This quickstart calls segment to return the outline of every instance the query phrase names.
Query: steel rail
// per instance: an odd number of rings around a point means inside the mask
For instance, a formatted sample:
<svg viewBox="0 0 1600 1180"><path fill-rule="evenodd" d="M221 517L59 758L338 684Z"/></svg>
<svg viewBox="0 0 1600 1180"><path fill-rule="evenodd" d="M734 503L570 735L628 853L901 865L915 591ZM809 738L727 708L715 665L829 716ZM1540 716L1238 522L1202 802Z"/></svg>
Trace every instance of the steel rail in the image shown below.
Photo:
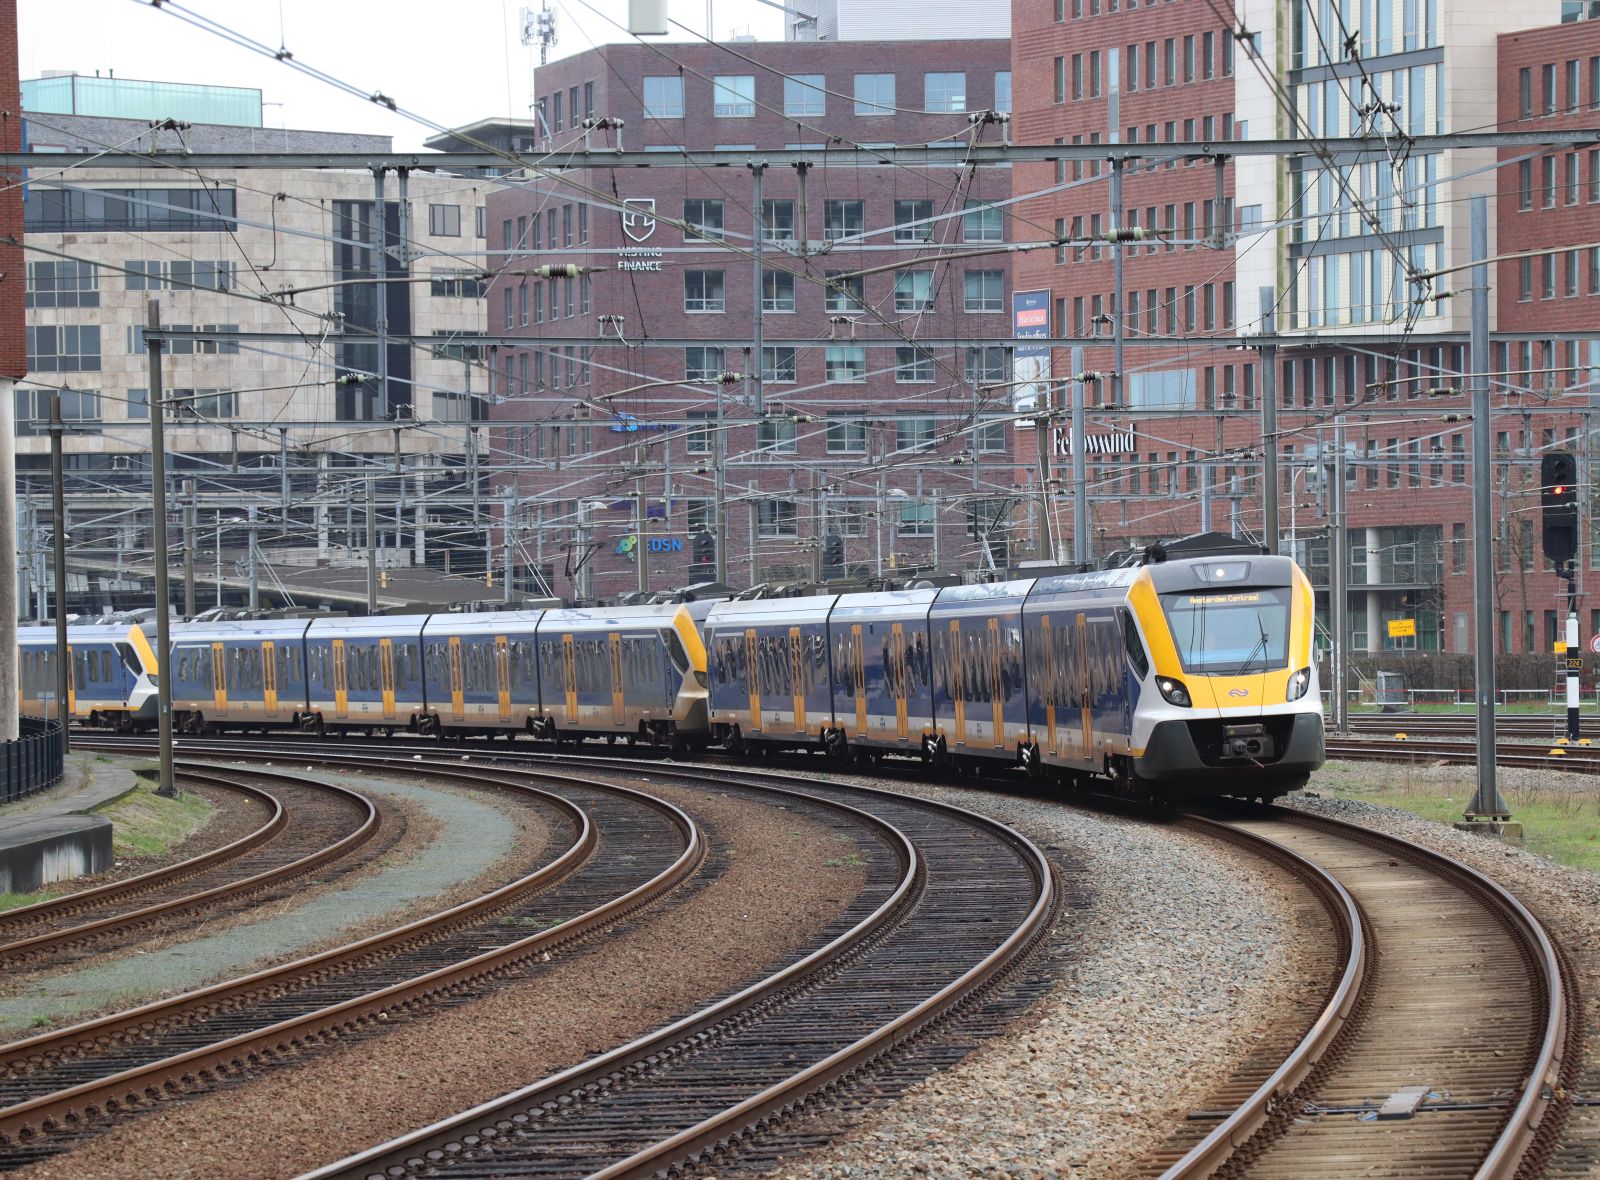
<svg viewBox="0 0 1600 1180"><path fill-rule="evenodd" d="M1569 1034L1570 1008L1574 1001L1558 951L1540 923L1517 898L1486 875L1445 854L1343 821L1276 806L1261 810L1281 822L1297 824L1401 858L1437 876L1473 897L1525 948L1538 985L1544 1025L1516 1101L1491 1146L1472 1174L1474 1180L1513 1180L1552 1123L1546 1120L1561 1086L1563 1062ZM1332 1011L1336 1003L1341 1007L1337 1024L1350 1028L1347 1018L1359 997L1349 986L1355 966L1353 959L1346 967L1333 999L1285 1063L1221 1124L1162 1174L1162 1180L1195 1180L1215 1173L1266 1124L1279 1103L1293 1099L1295 1089L1338 1038ZM1270 844L1273 860L1285 854L1313 867L1320 877L1333 881L1343 899L1350 894L1328 872L1276 843L1255 835L1230 829L1216 834L1252 851ZM1299 1073L1294 1085L1282 1085L1292 1065ZM1190 816L1184 823L1216 824Z"/></svg>
<svg viewBox="0 0 1600 1180"><path fill-rule="evenodd" d="M391 1169L424 1168L436 1154L449 1155L487 1122L486 1137L515 1126L515 1111L559 1100L563 1095L609 1085L628 1076L653 1055L667 1053L824 972L893 925L913 902L922 866L914 845L901 831L868 812L800 788L814 786L814 780L768 772L728 774L654 765L651 773L695 781L712 781L785 796L805 798L844 812L891 837L903 865L902 878L892 895L856 926L777 973L694 1014L580 1064L461 1113L306 1174L300 1180L327 1180L331 1177L392 1175ZM1035 880L1037 896L1025 920L978 964L892 1021L781 1082L597 1172L595 1178L644 1177L724 1143L767 1118L783 1113L927 1027L1007 969L1040 935L1054 908L1054 883L1047 859L1033 843L1000 821L949 804L919 799L914 802L994 833L1019 853ZM839 784L850 792L889 797L904 805L906 798L883 790L851 784ZM775 779L784 786L765 785Z"/></svg>
<svg viewBox="0 0 1600 1180"><path fill-rule="evenodd" d="M257 777L319 789L355 805L362 822L338 841L289 862L243 878L116 915L0 944L0 960L35 956L48 950L87 941L121 930L131 930L162 917L208 903L241 897L302 876L342 857L368 842L379 830L382 816L371 800L345 787L275 772L247 772ZM174 874L178 879L221 863L265 842L264 832L273 835L286 826L287 818L280 805L273 822L240 840L171 869L181 870L200 861L208 862L187 873ZM211 782L237 787L241 785L213 776ZM157 877L171 870L158 870L146 877ZM123 882L101 888L114 891ZM191 772L190 780L207 777ZM258 792L274 803L278 802L264 792Z"/></svg>
<svg viewBox="0 0 1600 1180"><path fill-rule="evenodd" d="M1261 856L1264 844L1270 848L1269 858L1306 882L1331 916L1347 950L1344 969L1322 1010L1300 1042L1250 1096L1187 1153L1163 1172L1160 1180L1195 1180L1212 1175L1288 1101L1344 1030L1358 1002L1369 970L1370 953L1365 921L1355 901L1343 884L1323 867L1280 844L1267 842L1217 821L1197 816L1185 816L1182 822L1212 837Z"/></svg>
<svg viewBox="0 0 1600 1180"><path fill-rule="evenodd" d="M615 922L680 884L697 870L705 854L705 844L693 820L678 807L629 788L572 778L572 783L631 798L669 819L683 837L684 849L667 869L609 902L547 930L400 983L216 1043L0 1109L0 1147L65 1127L77 1127L88 1118L158 1098L244 1066L247 1062L272 1058L315 1040L357 1030L391 1010L402 1010L459 990ZM412 762L404 768L411 773L521 789L557 803L582 817L579 838L554 861L528 876L461 905L357 942L228 982L0 1048L0 1055L26 1054L36 1058L47 1046L92 1043L116 1033L151 1029L158 1018L250 991L260 991L307 973L322 973L358 955L464 923L521 894L555 882L587 859L598 845L598 834L580 810L556 796L519 784L463 774L456 765ZM384 761L381 768L393 774L396 764Z"/></svg>
<svg viewBox="0 0 1600 1180"><path fill-rule="evenodd" d="M175 864L154 869L136 876L10 910L0 916L0 930L37 919L71 915L119 894L136 892L181 880L259 846L283 828L287 817L280 800L258 788L212 776L195 773L186 775L183 782L227 787L254 798L268 808L268 820L255 830L228 844ZM0 954L4 954L10 944L0 944Z"/></svg>

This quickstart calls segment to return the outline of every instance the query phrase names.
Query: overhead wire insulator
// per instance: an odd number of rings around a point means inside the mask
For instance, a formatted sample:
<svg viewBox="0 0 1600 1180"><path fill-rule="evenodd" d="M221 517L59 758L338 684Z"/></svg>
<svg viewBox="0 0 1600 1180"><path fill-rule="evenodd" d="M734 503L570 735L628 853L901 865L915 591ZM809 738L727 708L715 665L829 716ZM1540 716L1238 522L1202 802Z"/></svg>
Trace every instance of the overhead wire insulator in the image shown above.
<svg viewBox="0 0 1600 1180"><path fill-rule="evenodd" d="M1115 229L1107 231L1103 236L1103 240L1110 243L1144 242L1152 235L1143 227L1136 226Z"/></svg>

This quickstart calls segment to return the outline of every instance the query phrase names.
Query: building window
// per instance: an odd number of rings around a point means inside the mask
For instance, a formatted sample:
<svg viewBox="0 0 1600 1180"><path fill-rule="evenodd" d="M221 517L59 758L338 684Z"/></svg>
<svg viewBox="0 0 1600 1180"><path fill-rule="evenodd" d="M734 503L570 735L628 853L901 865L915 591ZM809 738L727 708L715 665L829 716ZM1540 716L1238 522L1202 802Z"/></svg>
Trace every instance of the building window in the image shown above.
<svg viewBox="0 0 1600 1180"><path fill-rule="evenodd" d="M690 411L686 416L685 451L690 454L708 454L712 452L715 432L715 411Z"/></svg>
<svg viewBox="0 0 1600 1180"><path fill-rule="evenodd" d="M684 274L684 308L685 312L712 313L725 311L726 301L723 272L719 270L686 270Z"/></svg>
<svg viewBox="0 0 1600 1180"><path fill-rule="evenodd" d="M980 421L974 430L978 453L989 454L1007 453L1009 449L1006 429L1007 421L1002 418L987 418Z"/></svg>
<svg viewBox="0 0 1600 1180"><path fill-rule="evenodd" d="M784 78L784 110L786 115L804 117L825 115L825 75L798 75Z"/></svg>
<svg viewBox="0 0 1600 1180"><path fill-rule="evenodd" d="M100 306L97 266L93 263L65 260L43 260L27 263L26 308L95 308ZM158 269L161 263L151 263Z"/></svg>
<svg viewBox="0 0 1600 1180"><path fill-rule="evenodd" d="M1012 111L1013 106L1012 83L1012 74L1008 71L995 73L994 86L994 99L993 110L1000 113L1007 113Z"/></svg>
<svg viewBox="0 0 1600 1180"><path fill-rule="evenodd" d="M1557 112L1556 69L1554 63L1548 63L1541 67L1541 113L1545 115L1552 115Z"/></svg>
<svg viewBox="0 0 1600 1180"><path fill-rule="evenodd" d="M101 368L100 326L84 325L29 325L27 331L29 372L98 372ZM134 333L143 336L139 329L131 329Z"/></svg>
<svg viewBox="0 0 1600 1180"><path fill-rule="evenodd" d="M685 239L722 240L724 236L724 202L719 199L685 199L683 218L687 226L684 235Z"/></svg>
<svg viewBox="0 0 1600 1180"><path fill-rule="evenodd" d="M797 382L797 349L793 346L763 346L763 381L768 383L791 384Z"/></svg>
<svg viewBox="0 0 1600 1180"><path fill-rule="evenodd" d="M972 385L1003 382L1009 378L1010 370L1009 349L1003 346L967 347L964 358L964 374L966 382Z"/></svg>
<svg viewBox="0 0 1600 1180"><path fill-rule="evenodd" d="M934 535L935 526L934 507L933 502L908 500L900 503L899 512L898 535L928 537Z"/></svg>
<svg viewBox="0 0 1600 1180"><path fill-rule="evenodd" d="M795 201L787 199L764 199L762 203L762 230L765 241L791 241L795 239Z"/></svg>
<svg viewBox="0 0 1600 1180"><path fill-rule="evenodd" d="M1542 196L1541 201L1544 207L1551 208L1555 206L1556 200L1557 178L1556 160L1554 156L1546 155L1540 159L1541 183Z"/></svg>
<svg viewBox="0 0 1600 1180"><path fill-rule="evenodd" d="M1533 165L1531 160L1524 160L1519 163L1518 170L1518 209L1525 211L1531 210L1533 206Z"/></svg>
<svg viewBox="0 0 1600 1180"><path fill-rule="evenodd" d="M753 75L738 75L734 76L718 76L714 78L713 93L714 113L715 117L753 117L755 113L755 80Z"/></svg>
<svg viewBox="0 0 1600 1180"><path fill-rule="evenodd" d="M925 349L917 346L901 346L896 348L896 381L900 383L915 383L932 382L935 378L935 363L933 355Z"/></svg>
<svg viewBox="0 0 1600 1180"><path fill-rule="evenodd" d="M681 119L684 115L684 101L683 80L679 75L667 76L646 76L643 80L643 101L645 117L659 119Z"/></svg>
<svg viewBox="0 0 1600 1180"><path fill-rule="evenodd" d="M149 231L230 232L236 231L236 191L230 188L132 189L56 189L32 185L25 206L25 232L145 232Z"/></svg>
<svg viewBox="0 0 1600 1180"><path fill-rule="evenodd" d="M964 309L968 312L1000 312L1004 310L1004 272L1000 270L966 270L964 278Z"/></svg>
<svg viewBox="0 0 1600 1180"><path fill-rule="evenodd" d="M163 403L170 406L174 418L178 420L211 420L237 417L236 393L213 389L179 389L169 390L164 396Z"/></svg>
<svg viewBox="0 0 1600 1180"><path fill-rule="evenodd" d="M858 412L836 412L828 413L826 432L826 451L831 454L856 454L865 453L867 449L867 425L865 415Z"/></svg>
<svg viewBox="0 0 1600 1180"><path fill-rule="evenodd" d="M795 285L796 277L792 272L773 270L764 270L762 277L763 284L762 309L766 312L791 313L796 310Z"/></svg>
<svg viewBox="0 0 1600 1180"><path fill-rule="evenodd" d="M723 348L714 346L690 346L685 348L685 380L692 382L717 382L725 368L725 354Z"/></svg>
<svg viewBox="0 0 1600 1180"><path fill-rule="evenodd" d="M1540 257L1541 282L1540 287L1542 299L1553 299L1555 295L1555 256L1551 254L1546 254Z"/></svg>
<svg viewBox="0 0 1600 1180"><path fill-rule="evenodd" d="M461 233L461 210L458 205L448 204L434 204L430 203L428 207L429 217L429 233L434 236L460 237Z"/></svg>
<svg viewBox="0 0 1600 1180"><path fill-rule="evenodd" d="M834 383L856 383L866 381L866 350L863 346L829 345L825 351L825 380Z"/></svg>
<svg viewBox="0 0 1600 1180"><path fill-rule="evenodd" d="M929 270L902 270L895 273L895 311L902 313L917 313L931 310L933 303L933 272Z"/></svg>
<svg viewBox="0 0 1600 1180"><path fill-rule="evenodd" d="M966 77L965 72L941 73L930 72L924 75L924 106L926 111L941 113L962 112L967 110Z"/></svg>
<svg viewBox="0 0 1600 1180"><path fill-rule="evenodd" d="M838 240L861 234L863 230L863 202L859 200L837 200L831 199L824 202L824 236L826 240Z"/></svg>
<svg viewBox="0 0 1600 1180"><path fill-rule="evenodd" d="M434 268L430 275L430 295L436 297L468 298L479 299L484 297L487 284L480 272L472 270Z"/></svg>
<svg viewBox="0 0 1600 1180"><path fill-rule="evenodd" d="M896 449L901 451L925 449L933 446L936 440L936 423L934 417L925 415L900 416L895 420L896 432Z"/></svg>
<svg viewBox="0 0 1600 1180"><path fill-rule="evenodd" d="M899 242L925 242L931 240L933 228L931 219L933 214L932 201L920 199L899 199L894 202L894 241Z"/></svg>
<svg viewBox="0 0 1600 1180"><path fill-rule="evenodd" d="M832 312L856 313L864 311L864 278L858 275L853 276L841 271L826 271L827 289L825 305L827 311Z"/></svg>
<svg viewBox="0 0 1600 1180"><path fill-rule="evenodd" d="M58 390L35 389L19 386L14 389L14 411L20 434L37 433L24 428L24 424L31 422L46 424L50 423L53 398L59 395L61 416L63 423L94 423L100 420L99 396L97 391L64 389ZM146 394L144 390L129 390L129 417L148 418L147 393L144 399L143 412L135 414L133 410L134 393Z"/></svg>
<svg viewBox="0 0 1600 1180"><path fill-rule="evenodd" d="M1066 102L1066 81L1065 58L1059 56L1054 58L1053 63L1054 72L1053 101L1056 105Z"/></svg>
<svg viewBox="0 0 1600 1180"><path fill-rule="evenodd" d="M963 242L999 242L1004 240L1003 229L1003 210L999 207L980 201L969 199L965 202L965 211L963 215Z"/></svg>
<svg viewBox="0 0 1600 1180"><path fill-rule="evenodd" d="M758 536L765 538L794 537L798 535L797 516L797 504L791 499L763 499L756 502Z"/></svg>
<svg viewBox="0 0 1600 1180"><path fill-rule="evenodd" d="M771 453L791 454L795 452L797 435L796 423L787 417L769 417L759 420L757 427L757 444L759 450Z"/></svg>
<svg viewBox="0 0 1600 1180"><path fill-rule="evenodd" d="M854 114L861 116L886 116L894 113L895 97L895 74L855 74L854 79Z"/></svg>

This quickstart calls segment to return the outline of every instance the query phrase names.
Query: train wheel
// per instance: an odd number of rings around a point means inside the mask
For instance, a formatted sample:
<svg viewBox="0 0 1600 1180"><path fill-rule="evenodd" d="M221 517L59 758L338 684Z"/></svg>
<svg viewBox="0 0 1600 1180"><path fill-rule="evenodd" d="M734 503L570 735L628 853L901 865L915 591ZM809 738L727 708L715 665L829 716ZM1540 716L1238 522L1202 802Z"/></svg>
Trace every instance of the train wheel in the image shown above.
<svg viewBox="0 0 1600 1180"><path fill-rule="evenodd" d="M615 747L617 736L615 733L608 733L605 735L606 739L606 745Z"/></svg>

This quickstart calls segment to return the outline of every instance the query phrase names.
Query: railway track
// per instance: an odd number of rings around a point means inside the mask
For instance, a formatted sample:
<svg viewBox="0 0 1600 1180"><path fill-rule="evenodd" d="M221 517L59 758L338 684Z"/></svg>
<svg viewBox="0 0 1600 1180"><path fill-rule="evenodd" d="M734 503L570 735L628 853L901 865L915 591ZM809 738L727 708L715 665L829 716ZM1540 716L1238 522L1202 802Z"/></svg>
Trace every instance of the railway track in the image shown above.
<svg viewBox="0 0 1600 1180"><path fill-rule="evenodd" d="M705 849L697 828L681 810L633 790L569 775L540 774L541 787L530 786L525 775L423 763L374 763L369 759L344 759L338 766L409 774L520 793L548 809L572 835L568 847L546 866L470 902L334 950L142 1007L0 1046L0 1167L12 1167L59 1151L102 1121L180 1093L201 1090L323 1042L349 1037L411 1010L472 993L535 959L555 953L651 902L695 874ZM603 830L609 855L594 856Z"/></svg>
<svg viewBox="0 0 1600 1180"><path fill-rule="evenodd" d="M258 802L267 812L267 821L237 841L180 863L0 915L0 967L62 966L85 953L98 953L162 923L203 918L211 921L241 904L330 865L365 845L378 831L381 817L370 800L344 787L280 773L256 771L230 773L187 767L181 785L221 788Z"/></svg>
<svg viewBox="0 0 1600 1180"><path fill-rule="evenodd" d="M868 788L813 783L790 775L672 770L669 777L819 802L830 808L861 806L862 821L878 824L895 854L892 874L874 873L859 904L871 902L870 912L827 944L771 976L660 1030L458 1116L329 1165L311 1176L646 1176L736 1150L746 1163L821 1141L820 1135L790 1126L786 1117L960 1008L971 1006L1026 955L1054 914L1056 895L1048 862L1034 845L1004 825L961 809Z"/></svg>
<svg viewBox="0 0 1600 1180"><path fill-rule="evenodd" d="M1407 739L1329 739L1326 744L1328 759L1403 762L1444 762L1475 764L1477 760L1477 747L1469 741L1438 739ZM1497 765L1503 766L1590 773L1600 772L1600 748L1576 747L1533 746L1497 742L1495 760Z"/></svg>
<svg viewBox="0 0 1600 1180"><path fill-rule="evenodd" d="M1215 1175L1266 1180L1380 1175L1491 1180L1538 1173L1554 1147L1567 1108L1561 1095L1576 1077L1581 1034L1577 995L1562 956L1532 915L1510 894L1468 866L1411 844L1337 821L1275 807L1185 819L1232 843L1260 851L1312 886L1339 949L1322 1007L1303 1039L1277 1061L1266 1053L1218 1093L1215 1103L1191 1114L1188 1127L1142 1173L1177 1180Z"/></svg>

